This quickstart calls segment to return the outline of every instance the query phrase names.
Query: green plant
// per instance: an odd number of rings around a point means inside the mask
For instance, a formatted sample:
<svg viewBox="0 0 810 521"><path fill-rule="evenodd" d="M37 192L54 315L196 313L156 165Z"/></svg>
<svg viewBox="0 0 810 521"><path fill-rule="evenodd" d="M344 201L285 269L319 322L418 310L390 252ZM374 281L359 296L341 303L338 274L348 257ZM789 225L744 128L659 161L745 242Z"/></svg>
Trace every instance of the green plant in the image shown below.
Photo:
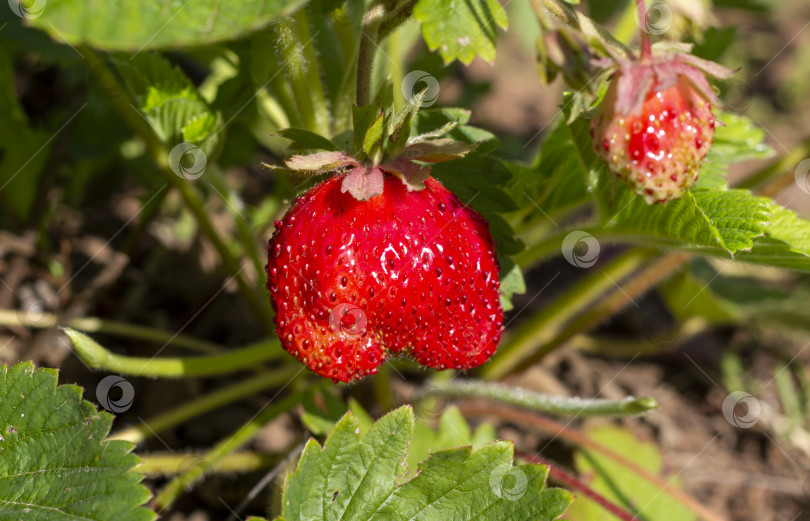
<svg viewBox="0 0 810 521"><path fill-rule="evenodd" d="M606 511L625 520L643 512L624 496L637 494L660 510L715 520L717 516L660 476L661 464L646 466L618 452L634 443L623 431L580 433L544 415L625 417L643 414L658 407L651 397L604 400L543 395L499 382L594 328L655 287L678 326L756 322L807 328L800 292L775 291L755 275L742 282L721 275L718 262L786 269L797 281L810 271L810 223L773 200L774 186L798 178L795 160L810 155L808 141L734 187L726 176L735 163L774 156L759 125L744 116L718 110L712 146L695 145L674 191L653 198L618 183L590 134L591 120L611 99L612 63L656 52L677 53L687 64L723 58L708 51L721 37L704 30L704 20L676 13L671 31L659 31L642 15L639 51L634 43L634 2L612 2L624 9L612 34L600 25L600 7L561 0L532 0L522 8L532 24L541 80L564 79L561 107L536 151L522 151L520 158L492 132L471 124L470 99L461 98L462 108L436 106L441 77L478 58L491 62L509 16L497 0L295 0L196 2L167 6L149 0L88 2L22 0L0 21L0 194L0 222L9 235L32 237L31 272L59 288L54 299L19 297L16 309L0 310L0 322L14 331L62 326L75 354L90 369L111 372L95 390L99 403L110 412L125 413L132 403L130 378L188 379L238 374L232 381L110 435L111 416L80 399L78 387L55 385L56 372L23 363L0 369L0 519L153 519L186 492L214 474L260 472L281 486L264 495L269 518L284 520L357 519L557 519L573 500L567 491L546 487L547 477L596 501L570 511L582 520ZM265 288L267 239L292 198L311 189L317 176L341 175L341 187L359 206L378 196L392 175L403 179L402 193L424 188L428 174L465 207L470 220L486 218L500 265L499 284L488 278L486 307L532 314L508 329L494 356L468 379L450 371L426 375L409 360L387 361L372 378L354 387L323 381L286 354L286 335L279 340ZM117 281L127 261L157 273L164 264L143 253L162 241L199 256L214 266L222 284L187 324L227 287L237 316L248 316L243 348L214 335L204 340L156 327L84 316ZM121 256L97 250L75 271L56 237L72 225L54 216L105 199L104 186L116 182L135 187L137 208L111 237ZM271 398L253 416L202 452L178 455L129 450L153 437L220 408L272 390ZM578 473L599 475L591 484L495 438L494 419L534 425L578 447L573 459ZM64 99L40 114L16 98L14 71L30 64L60 70ZM560 256L581 275L541 306L530 307L534 294L515 311L513 301L527 290L523 274ZM442 326L448 340L469 311L458 299L451 315L430 324L431 348L397 347L431 368L474 368L492 353L463 363L442 351ZM786 413L776 415L783 437L806 434L807 386L799 369L774 375ZM290 413L324 441L289 446L271 455L243 449L268 423ZM462 409L440 407L449 398L473 398L497 403L474 431ZM107 349L88 334L161 345L161 349L131 354ZM394 393L393 370L407 373L413 393L406 401ZM338 381L373 373L384 359L382 348L359 374L327 373ZM83 282L97 255L106 256L84 292L59 293ZM116 306L141 308L137 295L116 295ZM422 313L464 292L431 296ZM307 240L345 232L339 221L332 229L312 231ZM288 291L284 304L317 313L296 301L306 295ZM409 60L422 41L429 48L417 64ZM473 241L458 234L459 255ZM500 317L482 325L500 333ZM610 486L614 478L629 483L627 490ZM650 206L644 197L671 201ZM147 475L153 498L139 480Z"/></svg>

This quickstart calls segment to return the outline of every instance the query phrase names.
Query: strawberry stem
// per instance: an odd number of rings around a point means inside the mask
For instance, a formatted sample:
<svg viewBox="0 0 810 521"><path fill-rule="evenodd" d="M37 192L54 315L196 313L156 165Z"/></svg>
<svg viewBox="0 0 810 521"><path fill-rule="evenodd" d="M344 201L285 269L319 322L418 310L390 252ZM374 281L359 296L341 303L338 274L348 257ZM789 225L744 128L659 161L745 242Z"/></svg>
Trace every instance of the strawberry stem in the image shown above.
<svg viewBox="0 0 810 521"><path fill-rule="evenodd" d="M645 0L636 0L637 7L640 25L641 51L641 55L642 59L651 59L652 57L651 41L650 36L646 29L648 26L648 13L646 7Z"/></svg>
<svg viewBox="0 0 810 521"><path fill-rule="evenodd" d="M147 377L178 378L197 377L222 374L252 368L257 364L276 357L280 351L278 347L274 349L263 342L238 349L231 349L221 354L175 358L153 357L135 357L116 354L106 349L89 337L73 329L64 328L63 332L68 336L78 357L91 369L102 369L112 372L128 375Z"/></svg>

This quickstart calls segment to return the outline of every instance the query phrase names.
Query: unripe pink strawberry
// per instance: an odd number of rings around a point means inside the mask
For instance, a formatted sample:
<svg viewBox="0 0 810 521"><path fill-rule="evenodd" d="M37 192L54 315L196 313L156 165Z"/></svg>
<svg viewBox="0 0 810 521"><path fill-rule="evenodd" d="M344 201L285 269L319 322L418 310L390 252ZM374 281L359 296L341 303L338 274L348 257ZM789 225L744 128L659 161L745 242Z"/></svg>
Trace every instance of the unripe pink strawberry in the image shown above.
<svg viewBox="0 0 810 521"><path fill-rule="evenodd" d="M591 120L591 132L595 152L603 158L614 173L649 204L680 198L696 181L702 162L713 142L715 119L712 109L716 99L703 73L726 77L731 71L689 55L671 54L663 57L621 63L609 87L604 100Z"/></svg>

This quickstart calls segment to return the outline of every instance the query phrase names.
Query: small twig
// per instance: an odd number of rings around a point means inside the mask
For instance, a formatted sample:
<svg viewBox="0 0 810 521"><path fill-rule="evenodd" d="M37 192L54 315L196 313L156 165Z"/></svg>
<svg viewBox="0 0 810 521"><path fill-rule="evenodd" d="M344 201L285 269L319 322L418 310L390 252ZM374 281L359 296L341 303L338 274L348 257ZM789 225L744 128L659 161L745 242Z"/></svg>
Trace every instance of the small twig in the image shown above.
<svg viewBox="0 0 810 521"><path fill-rule="evenodd" d="M641 54L642 59L651 59L652 57L651 39L646 29L648 26L648 14L645 3L645 0L636 0L636 2L640 24Z"/></svg>

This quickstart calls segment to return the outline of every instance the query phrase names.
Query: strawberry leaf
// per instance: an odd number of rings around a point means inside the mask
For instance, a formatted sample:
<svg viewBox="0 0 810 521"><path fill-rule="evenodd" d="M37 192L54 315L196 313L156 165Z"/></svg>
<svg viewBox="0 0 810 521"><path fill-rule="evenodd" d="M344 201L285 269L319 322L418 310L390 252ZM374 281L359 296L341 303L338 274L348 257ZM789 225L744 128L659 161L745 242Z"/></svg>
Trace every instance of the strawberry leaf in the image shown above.
<svg viewBox="0 0 810 521"><path fill-rule="evenodd" d="M333 171L343 167L352 165L357 166L357 161L353 158L340 151L327 151L313 154L303 155L294 155L285 161L285 165L289 169L299 173L317 175Z"/></svg>
<svg viewBox="0 0 810 521"><path fill-rule="evenodd" d="M503 519L556 519L567 509L571 501L571 494L559 489L544 489L548 468L538 465L513 466L513 450L511 442L499 442L488 444L475 451L465 447L437 452L419 466L419 474L403 483L403 461L414 432L414 418L410 407L403 407L388 414L375 423L364 436L357 421L350 412L340 421L322 447L313 439L307 444L295 471L287 476L284 486L281 515L275 521L317 521L329 519L351 519L357 521L391 521L421 519L453 519L461 521L499 521ZM507 475L515 480L502 479Z"/></svg>
<svg viewBox="0 0 810 521"><path fill-rule="evenodd" d="M497 0L419 0L414 9L414 16L422 25L422 33L426 43L431 51L438 50L446 64L457 59L468 66L477 55L490 63L495 59L497 28L505 29L508 25L506 14Z"/></svg>
<svg viewBox="0 0 810 521"><path fill-rule="evenodd" d="M300 2L293 0L274 0L246 3L239 0L223 0L216 2L192 2L161 6L146 0L108 0L99 4L65 1L50 1L37 17L32 17L30 24L46 31L57 41L63 41L73 45L84 43L101 49L139 51L169 47L183 47L207 44L239 37L265 26Z"/></svg>
<svg viewBox="0 0 810 521"><path fill-rule="evenodd" d="M117 59L114 63L130 91L135 95L140 109L158 137L167 145L174 146L181 142L197 143L206 154L212 154L219 142L221 132L216 132L222 125L220 116L214 112L183 72L157 53L141 53L130 59Z"/></svg>
<svg viewBox="0 0 810 521"><path fill-rule="evenodd" d="M121 441L105 441L112 422L112 415L95 409L89 402L82 400L80 388L72 385L57 386L57 372L50 369L35 369L29 361L12 367L0 366L0 494L0 519L28 519L32 520L71 519L93 521L148 521L156 518L154 512L141 506L149 497L149 491L139 483L141 477L132 470L139 458L130 453L131 444Z"/></svg>

